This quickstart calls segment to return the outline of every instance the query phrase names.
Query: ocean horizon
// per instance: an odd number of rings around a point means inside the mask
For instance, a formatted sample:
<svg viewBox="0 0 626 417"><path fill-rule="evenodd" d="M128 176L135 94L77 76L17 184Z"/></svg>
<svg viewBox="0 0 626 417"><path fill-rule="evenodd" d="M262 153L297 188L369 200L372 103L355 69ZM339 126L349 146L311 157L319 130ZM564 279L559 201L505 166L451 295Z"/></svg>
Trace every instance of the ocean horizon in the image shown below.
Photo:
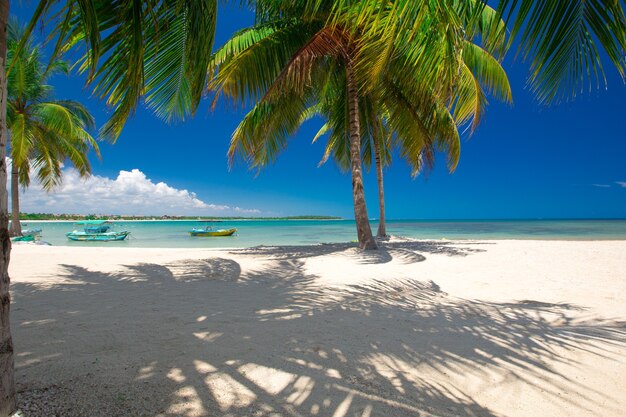
<svg viewBox="0 0 626 417"><path fill-rule="evenodd" d="M326 243L351 242L357 239L354 220L333 219L321 220L242 219L220 221L210 225L216 228L238 228L236 235L229 237L190 237L188 231L201 223L194 220L124 220L114 221L113 229L130 231L129 237L125 241L111 242L77 242L68 240L66 233L82 228L69 220L54 221L21 221L25 228L42 228L42 241L58 246L95 246L118 247L174 248L239 248L263 245L269 246L286 245L312 245ZM448 219L436 220L414 219L387 219L387 234L415 239L436 240L512 240L626 240L626 219ZM370 222L374 235L377 230L378 222L374 219Z"/></svg>

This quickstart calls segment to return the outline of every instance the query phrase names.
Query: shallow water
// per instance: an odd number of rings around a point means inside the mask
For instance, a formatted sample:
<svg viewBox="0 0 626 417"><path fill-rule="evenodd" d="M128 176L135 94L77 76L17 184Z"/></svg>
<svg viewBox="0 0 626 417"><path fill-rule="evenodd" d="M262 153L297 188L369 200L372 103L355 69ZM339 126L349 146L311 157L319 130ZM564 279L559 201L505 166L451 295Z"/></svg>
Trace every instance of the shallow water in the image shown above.
<svg viewBox="0 0 626 417"><path fill-rule="evenodd" d="M353 241L357 238L353 220L241 220L220 222L212 224L217 228L237 227L237 235L230 237L189 237L188 230L199 225L197 221L131 221L117 222L113 230L127 230L132 232L127 240L119 242L76 242L68 240L65 234L80 227L70 222L24 222L29 228L41 227L43 231L42 240L54 245L75 246L191 248L246 247L261 245L296 245ZM626 239L626 220L389 220L387 224L388 234L419 239L533 239L556 240L611 240ZM375 234L378 226L376 221L372 221L371 226Z"/></svg>

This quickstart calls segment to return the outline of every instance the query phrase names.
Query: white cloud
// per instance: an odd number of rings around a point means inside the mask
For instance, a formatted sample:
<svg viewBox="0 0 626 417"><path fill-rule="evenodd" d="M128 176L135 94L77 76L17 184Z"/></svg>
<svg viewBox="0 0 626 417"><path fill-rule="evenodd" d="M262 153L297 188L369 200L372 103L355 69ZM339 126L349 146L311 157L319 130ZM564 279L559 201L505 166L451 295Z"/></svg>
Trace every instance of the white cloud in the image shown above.
<svg viewBox="0 0 626 417"><path fill-rule="evenodd" d="M51 192L46 193L34 178L27 191L20 190L20 212L35 212L89 214L156 215L209 215L226 216L230 215L243 216L261 214L258 209L247 209L221 204L208 203L198 198L196 194L185 189L177 189L163 182L155 183L137 168L127 171L121 170L116 179L95 175L83 179L74 168L63 168L63 184Z"/></svg>
<svg viewBox="0 0 626 417"><path fill-rule="evenodd" d="M592 186L604 188L610 188L613 186L609 184L592 184ZM622 188L626 188L626 181L617 181L613 182L618 185L617 186Z"/></svg>

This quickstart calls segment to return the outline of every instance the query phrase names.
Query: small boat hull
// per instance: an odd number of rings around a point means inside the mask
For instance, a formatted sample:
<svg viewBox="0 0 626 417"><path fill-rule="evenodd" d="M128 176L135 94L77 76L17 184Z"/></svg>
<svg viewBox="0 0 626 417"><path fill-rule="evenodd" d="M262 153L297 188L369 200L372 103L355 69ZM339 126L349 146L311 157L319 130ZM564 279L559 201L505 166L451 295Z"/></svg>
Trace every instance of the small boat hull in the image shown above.
<svg viewBox="0 0 626 417"><path fill-rule="evenodd" d="M231 236L237 231L236 227L231 229L217 230L194 229L189 232L190 236L195 237L208 237L227 236Z"/></svg>
<svg viewBox="0 0 626 417"><path fill-rule="evenodd" d="M122 231L120 232L91 233L83 232L70 232L66 234L69 239L75 241L121 241L125 239L131 233L127 231Z"/></svg>
<svg viewBox="0 0 626 417"><path fill-rule="evenodd" d="M35 240L35 235L33 234L26 234L28 235L19 236L12 238L11 239L12 242L34 242Z"/></svg>

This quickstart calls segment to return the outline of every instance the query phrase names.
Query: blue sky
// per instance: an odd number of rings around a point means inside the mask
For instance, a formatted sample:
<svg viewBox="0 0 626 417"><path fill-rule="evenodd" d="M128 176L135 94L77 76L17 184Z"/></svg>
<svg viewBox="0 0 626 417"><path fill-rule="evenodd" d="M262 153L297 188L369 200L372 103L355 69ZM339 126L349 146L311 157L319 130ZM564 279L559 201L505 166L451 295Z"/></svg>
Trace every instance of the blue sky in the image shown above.
<svg viewBox="0 0 626 417"><path fill-rule="evenodd" d="M513 89L514 106L491 102L481 125L471 138L464 137L459 167L450 175L442 159L426 178L411 179L409 167L398 158L384 171L387 218L463 219L468 218L626 218L626 89L616 70L607 64L608 89L584 93L573 102L548 107L540 105L525 87L528 67L511 53L504 63ZM240 162L229 169L226 156L230 135L244 115L244 110L221 103L213 113L205 101L193 119L168 125L141 107L128 123L116 144L101 143L102 161L92 158L94 179L82 186L68 174L67 187L45 196L36 185L24 193L22 211L145 214L263 215L270 216L313 214L353 217L350 176L340 172L331 161L318 168L324 145L322 139L315 144L310 142L322 122L312 121L301 129L275 163L257 174ZM100 125L108 118L105 104L92 97L81 76L54 78L57 98L80 100L88 106ZM235 30L250 25L253 19L250 12L220 3L216 47L220 46ZM365 176L369 216L378 217L376 179L373 170ZM94 195L90 206L74 205L80 192L90 188L106 190L108 202L102 202ZM11 12L26 21L36 2L13 2Z"/></svg>

